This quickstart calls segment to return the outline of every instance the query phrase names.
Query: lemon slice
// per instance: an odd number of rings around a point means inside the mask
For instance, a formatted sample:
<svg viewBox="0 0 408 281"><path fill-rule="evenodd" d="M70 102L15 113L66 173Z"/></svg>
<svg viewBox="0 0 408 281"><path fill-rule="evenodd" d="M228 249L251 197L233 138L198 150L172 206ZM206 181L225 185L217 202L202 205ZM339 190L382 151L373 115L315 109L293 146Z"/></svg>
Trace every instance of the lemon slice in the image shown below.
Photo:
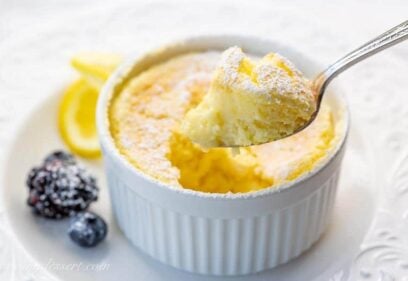
<svg viewBox="0 0 408 281"><path fill-rule="evenodd" d="M73 57L71 61L73 68L79 72L81 78L70 85L63 94L58 114L58 120L59 130L63 140L72 152L80 156L88 158L95 158L101 156L100 148L97 136L95 115L97 101L100 89L111 74L122 60L121 56L114 54L90 53L82 53Z"/></svg>
<svg viewBox="0 0 408 281"><path fill-rule="evenodd" d="M59 107L58 118L59 131L63 139L71 151L77 155L89 158L95 158L101 156L100 148L97 136L96 123L96 105L98 97L98 90L89 85L88 81L82 78L76 81L69 86L64 93Z"/></svg>
<svg viewBox="0 0 408 281"><path fill-rule="evenodd" d="M116 54L90 53L81 53L74 56L71 60L71 64L82 76L89 84L97 89L100 89L104 83L109 77L110 75L116 68L122 60L122 57Z"/></svg>

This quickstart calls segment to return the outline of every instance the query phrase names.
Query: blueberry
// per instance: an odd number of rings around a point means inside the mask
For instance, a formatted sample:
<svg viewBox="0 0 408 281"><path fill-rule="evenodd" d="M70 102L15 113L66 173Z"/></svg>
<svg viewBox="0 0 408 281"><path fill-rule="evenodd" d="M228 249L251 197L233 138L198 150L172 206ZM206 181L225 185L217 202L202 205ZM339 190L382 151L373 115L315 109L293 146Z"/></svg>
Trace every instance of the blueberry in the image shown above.
<svg viewBox="0 0 408 281"><path fill-rule="evenodd" d="M79 213L72 218L68 231L70 238L77 244L82 247L94 247L99 243L106 237L108 228L104 220L99 216L94 213L90 212L83 212Z"/></svg>

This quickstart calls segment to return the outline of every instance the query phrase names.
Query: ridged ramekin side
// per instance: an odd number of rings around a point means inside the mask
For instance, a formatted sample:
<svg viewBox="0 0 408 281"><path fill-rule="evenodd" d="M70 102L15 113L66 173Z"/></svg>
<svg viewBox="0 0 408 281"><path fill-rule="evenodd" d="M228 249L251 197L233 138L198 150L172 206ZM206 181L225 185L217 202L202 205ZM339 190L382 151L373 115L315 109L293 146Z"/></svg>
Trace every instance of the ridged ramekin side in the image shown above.
<svg viewBox="0 0 408 281"><path fill-rule="evenodd" d="M243 275L257 272L274 267L290 260L299 255L311 246L321 235L327 224L334 202L340 165L327 179L324 184L317 188L314 192L286 207L269 213L250 217L241 217L237 214L236 218L216 218L176 212L152 202L137 193L124 178L118 176L115 165L106 157L108 179L113 209L120 227L130 241L138 248L152 257L164 263L180 269L201 274L220 275Z"/></svg>

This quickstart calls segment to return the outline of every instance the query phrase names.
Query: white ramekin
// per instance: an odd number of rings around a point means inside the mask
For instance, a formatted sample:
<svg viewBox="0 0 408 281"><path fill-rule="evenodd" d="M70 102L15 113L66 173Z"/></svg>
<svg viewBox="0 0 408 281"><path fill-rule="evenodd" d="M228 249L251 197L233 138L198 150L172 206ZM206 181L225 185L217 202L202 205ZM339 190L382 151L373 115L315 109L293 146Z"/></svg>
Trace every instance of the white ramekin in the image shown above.
<svg viewBox="0 0 408 281"><path fill-rule="evenodd" d="M333 206L348 127L348 117L344 102L336 90L325 97L335 110L335 116L339 138L338 145L322 164L311 172L295 181L280 187L243 194L211 194L173 187L160 182L133 167L116 149L109 130L108 109L112 96L119 92L127 81L150 66L182 53L212 49L223 50L234 45L241 46L246 52L257 55L262 55L271 51L279 52L291 60L309 77L320 70L315 64L293 50L273 42L250 37L232 36L210 36L191 38L159 49L126 63L115 72L102 91L98 103L97 116L98 130L103 153L113 209L119 225L126 236L135 246L161 262L183 270L202 274L221 275L239 275L252 273L275 267L297 256L310 247L320 237L328 222Z"/></svg>

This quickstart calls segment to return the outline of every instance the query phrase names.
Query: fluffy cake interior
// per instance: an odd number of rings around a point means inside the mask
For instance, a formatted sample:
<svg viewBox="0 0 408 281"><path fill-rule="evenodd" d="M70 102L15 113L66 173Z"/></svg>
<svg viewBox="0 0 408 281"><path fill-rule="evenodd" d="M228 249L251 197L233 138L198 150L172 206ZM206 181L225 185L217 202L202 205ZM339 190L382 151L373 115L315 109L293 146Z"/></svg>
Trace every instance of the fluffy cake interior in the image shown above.
<svg viewBox="0 0 408 281"><path fill-rule="evenodd" d="M209 91L198 106L189 111L181 125L181 131L192 140L204 147L245 146L270 142L292 134L307 123L316 109L316 102L308 81L290 62L277 54L270 53L261 59L255 60L248 58L239 47L232 47L223 53L219 63L215 70Z"/></svg>

